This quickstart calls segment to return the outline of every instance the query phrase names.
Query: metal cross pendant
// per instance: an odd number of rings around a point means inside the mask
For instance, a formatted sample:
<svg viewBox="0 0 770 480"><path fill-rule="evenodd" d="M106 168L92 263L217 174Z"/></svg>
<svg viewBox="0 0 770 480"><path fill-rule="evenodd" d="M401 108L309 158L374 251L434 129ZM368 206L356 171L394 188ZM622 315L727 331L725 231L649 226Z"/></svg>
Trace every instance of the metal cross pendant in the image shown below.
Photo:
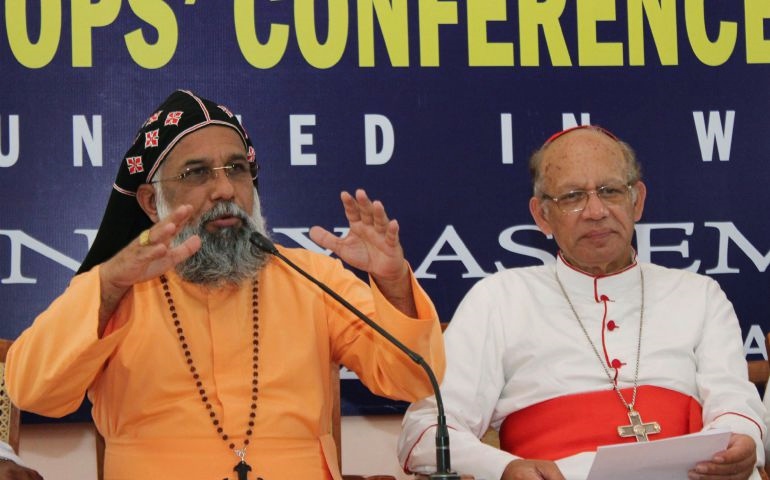
<svg viewBox="0 0 770 480"><path fill-rule="evenodd" d="M631 408L627 414L632 425L621 426L617 427L619 436L624 437L636 437L636 442L649 442L648 434L657 434L661 432L660 424L656 422L643 423L639 413Z"/></svg>

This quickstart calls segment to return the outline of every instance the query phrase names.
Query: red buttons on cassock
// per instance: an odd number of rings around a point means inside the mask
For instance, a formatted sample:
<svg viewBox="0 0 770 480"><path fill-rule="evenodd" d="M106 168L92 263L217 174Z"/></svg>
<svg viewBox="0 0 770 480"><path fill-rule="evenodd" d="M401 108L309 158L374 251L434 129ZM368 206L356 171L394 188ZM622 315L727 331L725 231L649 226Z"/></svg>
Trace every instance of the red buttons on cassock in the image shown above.
<svg viewBox="0 0 770 480"><path fill-rule="evenodd" d="M607 324L607 328L609 331L613 331L614 329L619 328L619 327L614 320L610 320Z"/></svg>
<svg viewBox="0 0 770 480"><path fill-rule="evenodd" d="M606 302L610 300L609 299L606 295L602 294L600 297L600 299L602 302Z"/></svg>
<svg viewBox="0 0 770 480"><path fill-rule="evenodd" d="M613 359L611 363L612 368L617 369L626 364L617 359Z"/></svg>

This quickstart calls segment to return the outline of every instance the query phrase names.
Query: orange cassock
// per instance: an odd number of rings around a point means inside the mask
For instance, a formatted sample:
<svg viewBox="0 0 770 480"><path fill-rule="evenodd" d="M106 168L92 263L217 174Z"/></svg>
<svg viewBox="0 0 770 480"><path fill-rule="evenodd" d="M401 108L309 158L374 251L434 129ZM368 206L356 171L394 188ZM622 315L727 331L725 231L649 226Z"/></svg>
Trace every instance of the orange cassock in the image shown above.
<svg viewBox="0 0 770 480"><path fill-rule="evenodd" d="M138 284L123 298L102 339L97 337L99 286L98 267L73 279L69 288L16 340L7 361L7 387L14 403L26 410L49 416L67 415L78 407L86 391L93 404L93 419L106 442L105 478L139 480L169 478L208 479L235 478L236 455L227 447L231 440L240 449L246 436L251 408L253 356L252 282L214 290L185 282L172 272L167 273L169 287L191 356L213 410L229 438L228 443L217 433L190 371L159 278ZM280 479L340 479L330 422L331 390L329 383L331 362L339 362L354 370L373 393L410 402L432 393L424 371L362 322L284 264L272 259L258 276L258 396L255 423L245 457L252 469L249 478ZM392 306L373 284L371 288L333 259L304 250L280 248L287 257L324 282L426 359L441 379L445 364L443 343L435 309L426 294L412 277L418 319L408 318Z"/></svg>

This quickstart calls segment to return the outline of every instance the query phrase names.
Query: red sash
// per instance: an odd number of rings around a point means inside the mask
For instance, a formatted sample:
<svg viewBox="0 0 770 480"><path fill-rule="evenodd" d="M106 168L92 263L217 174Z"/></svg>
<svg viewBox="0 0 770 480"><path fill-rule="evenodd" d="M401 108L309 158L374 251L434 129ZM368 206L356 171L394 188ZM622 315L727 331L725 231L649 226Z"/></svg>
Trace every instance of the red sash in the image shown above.
<svg viewBox="0 0 770 480"><path fill-rule="evenodd" d="M614 390L570 395L545 401L510 414L501 425L500 432L501 449L523 458L553 460L588 451L595 451L598 446L636 441L634 437L624 438L618 435L617 426L631 425L626 410ZM644 422L658 422L662 432L649 437L651 441L700 431L702 427L702 408L694 398L665 388L650 386L639 386L637 396L638 400L635 407ZM632 388L620 390L628 401L632 396Z"/></svg>

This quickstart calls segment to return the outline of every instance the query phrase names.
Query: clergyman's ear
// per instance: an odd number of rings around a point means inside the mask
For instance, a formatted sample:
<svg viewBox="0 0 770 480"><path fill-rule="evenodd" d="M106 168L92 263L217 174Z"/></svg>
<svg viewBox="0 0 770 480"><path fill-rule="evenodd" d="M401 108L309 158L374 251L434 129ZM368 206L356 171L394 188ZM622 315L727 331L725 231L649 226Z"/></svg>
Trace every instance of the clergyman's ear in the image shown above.
<svg viewBox="0 0 770 480"><path fill-rule="evenodd" d="M534 196L530 198L529 206L530 212L535 222L544 235L552 235L553 231L548 220L547 215L546 207L540 198Z"/></svg>
<svg viewBox="0 0 770 480"><path fill-rule="evenodd" d="M638 181L634 186L635 196L635 201L633 206L634 210L634 221L637 222L641 219L644 208L647 190L646 191L646 186L642 181Z"/></svg>
<svg viewBox="0 0 770 480"><path fill-rule="evenodd" d="M143 184L139 186L136 195L137 201L142 209L154 223L158 223L159 219L156 204L156 195L154 186L150 184Z"/></svg>

